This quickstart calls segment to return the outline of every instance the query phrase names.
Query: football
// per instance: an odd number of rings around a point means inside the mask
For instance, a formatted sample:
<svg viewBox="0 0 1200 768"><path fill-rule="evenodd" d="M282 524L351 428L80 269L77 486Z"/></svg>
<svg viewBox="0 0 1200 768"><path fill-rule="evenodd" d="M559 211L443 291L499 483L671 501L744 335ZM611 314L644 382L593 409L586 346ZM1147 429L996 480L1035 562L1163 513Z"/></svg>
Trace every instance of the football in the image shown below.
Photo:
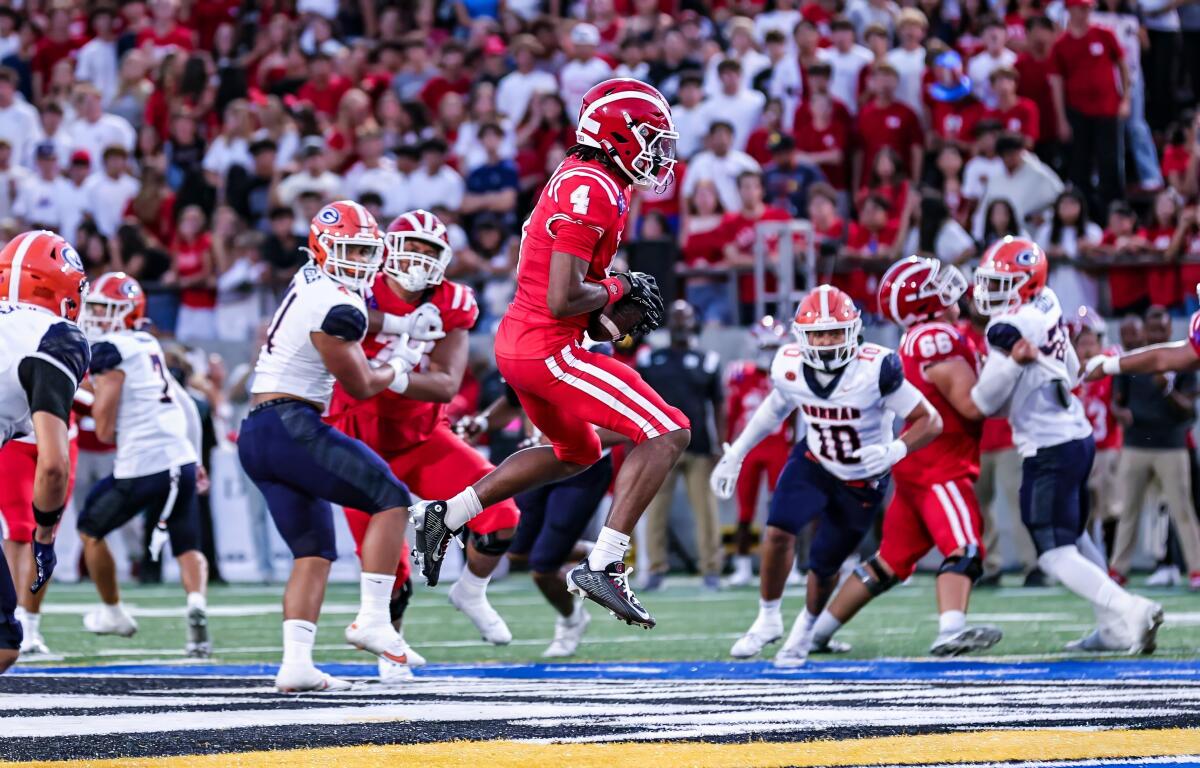
<svg viewBox="0 0 1200 768"><path fill-rule="evenodd" d="M625 336L641 321L643 314L642 308L636 303L625 298L593 312L590 317L587 329L588 336L595 342L614 342Z"/></svg>

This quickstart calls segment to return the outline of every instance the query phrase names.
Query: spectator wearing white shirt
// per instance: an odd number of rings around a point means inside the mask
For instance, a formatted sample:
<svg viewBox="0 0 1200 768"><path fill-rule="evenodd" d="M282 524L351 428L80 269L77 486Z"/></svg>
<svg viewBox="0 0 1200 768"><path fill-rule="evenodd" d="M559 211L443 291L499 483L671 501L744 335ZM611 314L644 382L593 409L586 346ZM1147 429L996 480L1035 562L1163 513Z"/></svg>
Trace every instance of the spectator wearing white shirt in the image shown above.
<svg viewBox="0 0 1200 768"><path fill-rule="evenodd" d="M730 42L730 47L724 57L714 56L709 59L705 71L705 93L709 96L716 96L724 90L723 78L721 77L720 64L727 60L737 61L741 66L742 85L746 88L751 88L756 77L764 70L771 66L770 58L755 47L754 23L746 17L734 17L728 24L727 32Z"/></svg>
<svg viewBox="0 0 1200 768"><path fill-rule="evenodd" d="M445 164L447 149L445 142L436 138L425 141L420 148L421 165L410 175L408 206L430 210L438 206L456 212L461 208L466 184L458 173Z"/></svg>
<svg viewBox="0 0 1200 768"><path fill-rule="evenodd" d="M23 165L30 168L35 168L35 160L34 151L41 143L49 143L54 146L56 154L60 167L67 167L73 152L70 138L63 129L64 119L62 107L56 101L49 101L41 107L39 114L39 128L34 137L35 141L27 142L27 150L28 154L20 159Z"/></svg>
<svg viewBox="0 0 1200 768"><path fill-rule="evenodd" d="M818 57L830 64L832 71L830 83L830 91L833 97L845 105L853 116L858 113L860 74L863 68L873 63L874 57L869 49L856 43L854 25L845 17L838 17L831 22L832 47L819 49Z"/></svg>
<svg viewBox="0 0 1200 768"><path fill-rule="evenodd" d="M896 20L900 12L899 6L891 0L850 0L845 6L845 15L852 23L856 32L860 37L865 35L866 29L874 24L883 27L890 39L894 32Z"/></svg>
<svg viewBox="0 0 1200 768"><path fill-rule="evenodd" d="M116 115L105 113L100 93L95 86L86 83L77 85L73 99L75 104L77 117L68 124L65 129L74 149L85 149L94 161L93 171L101 171L106 150L113 146L123 147L127 156L133 152L136 136L134 129L127 120Z"/></svg>
<svg viewBox="0 0 1200 768"><path fill-rule="evenodd" d="M625 38L621 43L619 49L620 62L614 71L614 77L630 78L643 82L647 82L649 78L650 67L646 59L643 41L631 36Z"/></svg>
<svg viewBox="0 0 1200 768"><path fill-rule="evenodd" d="M7 140L16 158L23 160L28 157L31 150L27 146L37 134L39 119L37 111L20 96L17 90L19 77L16 71L8 67L0 67L0 138Z"/></svg>
<svg viewBox="0 0 1200 768"><path fill-rule="evenodd" d="M495 99L498 111L506 115L515 123L519 124L524 118L532 98L538 93L555 93L558 89L558 84L553 75L547 72L536 69L537 60L543 53L543 48L534 36L529 34L522 34L515 37L510 47L517 67L498 82Z"/></svg>
<svg viewBox="0 0 1200 768"><path fill-rule="evenodd" d="M923 79L925 74L927 53L923 45L928 26L928 22L924 14L916 8L907 8L900 13L897 28L900 45L889 52L885 58L895 69L899 77L899 83L896 93L896 99L910 107L919 117L923 117L925 108L922 96Z"/></svg>
<svg viewBox="0 0 1200 768"><path fill-rule="evenodd" d="M62 227L65 209L69 202L71 185L61 174L54 144L49 142L38 143L35 149L35 172L19 183L12 213L29 228L41 228L59 232L70 242L74 242L74 235L66 233Z"/></svg>
<svg viewBox="0 0 1200 768"><path fill-rule="evenodd" d="M129 201L136 196L140 188L140 182L127 173L128 153L123 146L113 145L104 150L101 163L102 171L91 173L84 185L84 194L86 201L86 212L90 214L99 232L109 238L114 236L121 224Z"/></svg>
<svg viewBox="0 0 1200 768"><path fill-rule="evenodd" d="M767 35L771 30L776 30L782 33L787 40L789 51L794 51L793 32L803 17L801 13L797 8L798 0L776 0L774 10L758 13L754 18L755 33L758 40L765 43Z"/></svg>
<svg viewBox="0 0 1200 768"><path fill-rule="evenodd" d="M14 214L13 210L19 188L31 174L27 169L14 163L12 146L6 138L0 137L0 218L6 218Z"/></svg>
<svg viewBox="0 0 1200 768"><path fill-rule="evenodd" d="M734 129L734 149L743 150L751 133L759 121L766 99L762 93L746 88L743 81L741 64L736 59L724 59L718 66L721 83L721 89L719 93L707 97L700 108L704 123L708 126L719 120L728 122Z"/></svg>
<svg viewBox="0 0 1200 768"><path fill-rule="evenodd" d="M247 102L243 99L235 99L227 105L224 112L221 132L213 140L204 155L202 166L206 179L210 185L221 190L231 168L236 165L248 170L252 168L254 163L249 150L253 137L253 121Z"/></svg>
<svg viewBox="0 0 1200 768"><path fill-rule="evenodd" d="M973 129L974 137L973 151L963 168L961 194L973 211L977 209L984 195L988 180L1004 172L1003 162L996 156L995 143L1002 130L1001 123L992 119L982 119L976 123Z"/></svg>
<svg viewBox="0 0 1200 768"><path fill-rule="evenodd" d="M778 29L770 29L767 34L766 47L771 66L761 73L755 82L756 89L764 92L771 98L778 99L783 106L783 127L791 131L795 111L803 92L803 81L798 58L793 49L788 44L790 37L783 35Z"/></svg>
<svg viewBox="0 0 1200 768"><path fill-rule="evenodd" d="M1007 29L1002 19L992 16L986 21L982 36L986 48L970 59L968 64L967 73L974 87L974 95L989 108L994 107L996 101L990 78L993 71L1001 67L1012 68L1016 61L1016 54L1007 47Z"/></svg>
<svg viewBox="0 0 1200 768"><path fill-rule="evenodd" d="M367 192L374 192L380 196L385 217L391 219L407 210L405 193L406 179L397 171L395 162L384 155L383 136L378 127L372 124L362 130L357 137L356 148L359 159L345 174L345 189L352 199L358 199Z"/></svg>
<svg viewBox="0 0 1200 768"><path fill-rule="evenodd" d="M1054 204L1053 215L1038 228L1034 239L1046 254L1050 264L1048 283L1058 297L1064 317L1073 317L1080 306L1096 307L1099 303L1100 286L1098 277L1088 271L1090 251L1101 245L1104 233L1100 226L1089 220L1086 199L1077 189L1069 188L1061 193ZM1114 217L1122 217L1132 232L1136 217L1127 202L1116 200L1110 208L1110 223Z"/></svg>
<svg viewBox="0 0 1200 768"><path fill-rule="evenodd" d="M1007 200L1012 207L1016 226L1025 229L1027 216L1040 212L1052 205L1064 187L1060 178L1032 153L1025 150L1024 138L1020 135L1002 134L996 141L996 152L1003 166L989 176L979 205L976 210L972 230L977 240L984 241L985 215L992 200Z"/></svg>
<svg viewBox="0 0 1200 768"><path fill-rule="evenodd" d="M20 26L24 21L16 9L7 6L0 9L0 59L19 53L21 42Z"/></svg>
<svg viewBox="0 0 1200 768"><path fill-rule="evenodd" d="M761 173L760 164L747 154L733 147L733 125L724 119L711 123L708 134L708 148L694 156L689 163L684 178L682 194L686 200L690 200L699 182L707 180L713 183L722 206L727 211L741 210L741 199L736 179L746 171Z"/></svg>
<svg viewBox="0 0 1200 768"><path fill-rule="evenodd" d="M299 154L301 166L300 170L285 177L276 188L278 202L282 205L292 207L294 212L293 235L307 238L311 220L323 204L336 200L344 196L344 186L342 178L328 170L326 159L326 146L322 137L310 136L303 140Z"/></svg>
<svg viewBox="0 0 1200 768"><path fill-rule="evenodd" d="M927 192L922 195L919 211L919 225L911 230L904 252L910 254L932 255L944 263L958 266L970 261L976 254L976 244L969 234L951 214L940 192Z"/></svg>
<svg viewBox="0 0 1200 768"><path fill-rule="evenodd" d="M679 102L672 106L672 118L679 136L677 143L677 153L680 158L685 160L691 157L702 148L708 128L705 115L702 109L703 103L702 77L697 71L691 71L681 74L679 80Z"/></svg>
<svg viewBox="0 0 1200 768"><path fill-rule="evenodd" d="M84 150L78 150L71 154L64 178L67 183L59 193L58 201L61 219L58 232L71 243L76 245L79 238L78 231L88 207L85 185L91 173L91 159Z"/></svg>
<svg viewBox="0 0 1200 768"><path fill-rule="evenodd" d="M569 37L571 58L559 71L560 93L566 106L567 113L573 122L577 119L584 95L593 86L612 76L612 70L608 63L596 55L596 48L600 42L600 35L595 26L587 23L579 23L572 28Z"/></svg>
<svg viewBox="0 0 1200 768"><path fill-rule="evenodd" d="M75 76L78 81L91 83L100 91L103 103L106 107L111 103L119 88L117 37L115 27L115 10L110 6L96 6L90 16L90 25L95 35L91 40L82 46L76 55Z"/></svg>

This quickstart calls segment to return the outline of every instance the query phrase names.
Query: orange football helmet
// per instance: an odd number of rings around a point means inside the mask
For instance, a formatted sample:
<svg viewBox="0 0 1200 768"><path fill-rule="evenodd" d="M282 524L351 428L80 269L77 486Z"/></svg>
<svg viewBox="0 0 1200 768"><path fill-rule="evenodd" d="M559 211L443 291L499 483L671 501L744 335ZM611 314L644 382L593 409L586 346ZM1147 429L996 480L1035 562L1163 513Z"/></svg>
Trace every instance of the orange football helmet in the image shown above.
<svg viewBox="0 0 1200 768"><path fill-rule="evenodd" d="M69 320L76 320L87 292L87 281L81 257L66 240L54 232L43 230L33 230L16 235L0 252L0 301L27 304L43 307Z"/></svg>
<svg viewBox="0 0 1200 768"><path fill-rule="evenodd" d="M826 371L833 371L843 367L855 358L858 352L862 324L860 311L849 296L840 290L829 285L820 285L799 304L792 326L805 363L811 367ZM814 343L814 335L840 331L842 340L829 343Z"/></svg>
<svg viewBox="0 0 1200 768"><path fill-rule="evenodd" d="M383 262L384 241L373 215L357 202L344 200L325 205L311 221L308 248L312 258L321 269L334 280L354 290L362 291L371 285Z"/></svg>
<svg viewBox="0 0 1200 768"><path fill-rule="evenodd" d="M99 277L91 287L84 301L78 322L88 339L96 339L105 334L125 329L134 330L140 327L145 318L147 301L144 290L136 279L123 272L108 272Z"/></svg>
<svg viewBox="0 0 1200 768"><path fill-rule="evenodd" d="M973 298L978 311L985 316L996 315L1031 301L1046 287L1048 276L1048 260L1040 246L1031 239L1008 236L988 248L974 274L974 285Z"/></svg>

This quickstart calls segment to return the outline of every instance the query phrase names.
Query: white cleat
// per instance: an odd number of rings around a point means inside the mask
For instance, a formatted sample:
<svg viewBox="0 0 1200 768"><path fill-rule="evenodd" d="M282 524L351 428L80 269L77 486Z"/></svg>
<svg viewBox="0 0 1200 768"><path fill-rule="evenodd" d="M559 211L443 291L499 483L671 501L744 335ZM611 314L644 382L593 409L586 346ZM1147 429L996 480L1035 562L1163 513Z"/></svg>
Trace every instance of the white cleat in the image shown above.
<svg viewBox="0 0 1200 768"><path fill-rule="evenodd" d="M806 625L803 610L797 617L785 643L773 659L773 666L781 668L793 668L800 667L806 664L812 642L813 627Z"/></svg>
<svg viewBox="0 0 1200 768"><path fill-rule="evenodd" d="M1100 653L1127 651L1130 647L1128 642L1113 637L1098 627L1079 639L1066 643L1064 647L1066 651L1077 652Z"/></svg>
<svg viewBox="0 0 1200 768"><path fill-rule="evenodd" d="M128 638L134 635L138 629L137 622L121 604L113 606L103 605L88 612L83 618L83 624L86 630L101 635L110 634Z"/></svg>
<svg viewBox="0 0 1200 768"><path fill-rule="evenodd" d="M451 604L470 619L479 632L483 640L494 645L508 645L512 640L512 634L504 620L489 603L485 595L471 596L464 594L465 589L460 588L461 582L455 582L448 592L448 599Z"/></svg>
<svg viewBox="0 0 1200 768"><path fill-rule="evenodd" d="M1164 619L1164 613L1161 605L1140 596L1134 596L1136 607L1125 617L1133 643L1128 649L1129 655L1150 654L1156 650L1156 638L1157 632Z"/></svg>
<svg viewBox="0 0 1200 768"><path fill-rule="evenodd" d="M19 649L19 653L23 660L31 660L27 657L45 656L50 655L50 651L47 646L40 632L27 634L23 639Z"/></svg>
<svg viewBox="0 0 1200 768"><path fill-rule="evenodd" d="M294 693L336 691L347 690L353 687L350 682L333 677L310 665L281 665L275 679L275 689L281 693Z"/></svg>
<svg viewBox="0 0 1200 768"><path fill-rule="evenodd" d="M734 557L734 571L725 582L726 586L735 587L743 587L752 585L754 581L751 556L739 555Z"/></svg>
<svg viewBox="0 0 1200 768"><path fill-rule="evenodd" d="M765 614L760 612L749 630L736 641L731 648L730 655L735 658L750 658L756 656L768 645L778 641L783 635L783 623L781 615L777 613Z"/></svg>
<svg viewBox="0 0 1200 768"><path fill-rule="evenodd" d="M1182 575L1178 567L1171 565L1164 565L1157 568L1147 579L1145 583L1147 587L1170 587L1179 586L1183 580Z"/></svg>
<svg viewBox="0 0 1200 768"><path fill-rule="evenodd" d="M979 626L967 626L958 631L940 635L936 638L930 649L931 655L940 657L951 656L958 656L964 654L987 649L993 646L1001 640L1003 635L1000 629L991 626L981 625Z"/></svg>
<svg viewBox="0 0 1200 768"><path fill-rule="evenodd" d="M573 656L579 645L591 620L590 615L584 607L582 601L576 600L575 609L570 617L560 616L556 619L554 637L551 643L542 653L543 658L563 658Z"/></svg>
<svg viewBox="0 0 1200 768"><path fill-rule="evenodd" d="M357 620L346 628L344 635L347 643L357 648L402 665L409 664L406 652L409 648L390 623L384 623L369 625L360 625Z"/></svg>
<svg viewBox="0 0 1200 768"><path fill-rule="evenodd" d="M403 685L415 678L412 670L412 666L407 664L399 664L382 657L378 658L378 668L380 683L384 685Z"/></svg>

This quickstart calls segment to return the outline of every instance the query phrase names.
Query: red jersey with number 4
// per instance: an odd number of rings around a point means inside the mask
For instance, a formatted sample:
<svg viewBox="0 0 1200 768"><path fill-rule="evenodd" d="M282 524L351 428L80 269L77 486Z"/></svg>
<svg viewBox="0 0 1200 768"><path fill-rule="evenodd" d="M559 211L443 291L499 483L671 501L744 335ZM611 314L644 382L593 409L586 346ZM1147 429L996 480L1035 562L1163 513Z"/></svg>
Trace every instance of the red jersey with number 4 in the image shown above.
<svg viewBox="0 0 1200 768"><path fill-rule="evenodd" d="M352 397L338 383L334 389L326 421L344 427L344 431L357 437L382 454L399 452L426 440L440 423L449 423L444 414L445 404L413 399L387 390L367 400L358 400ZM410 304L392 291L381 273L374 285L374 295L368 300L368 306L386 313L403 316L412 313L420 304L431 303L439 309L444 331L474 328L480 311L471 288L448 280L427 290L417 304ZM363 348L368 358L374 358L395 336L376 332L363 340Z"/></svg>
<svg viewBox="0 0 1200 768"><path fill-rule="evenodd" d="M756 410L771 392L772 386L769 371L760 370L754 362L743 360L732 363L727 370L726 379L726 405L728 434L723 437L730 443L745 429L746 425ZM764 439L763 443L782 443L789 446L794 440L794 419L790 417L783 421L776 431Z"/></svg>
<svg viewBox="0 0 1200 768"><path fill-rule="evenodd" d="M1122 430L1112 411L1113 380L1110 375L1096 381L1082 382L1076 392L1083 404L1085 413L1093 427L1093 436L1097 450L1113 450L1120 449L1122 445ZM1104 352L1109 355L1119 355L1120 349L1110 348Z"/></svg>
<svg viewBox="0 0 1200 768"><path fill-rule="evenodd" d="M933 442L911 457L907 457L894 467L893 474L898 482L926 485L964 477L978 479L982 423L964 418L925 376L926 368L951 360L962 360L978 374L979 362L973 343L952 325L937 320L913 325L904 335L898 349L906 380L916 386L942 417L943 431Z"/></svg>
<svg viewBox="0 0 1200 768"><path fill-rule="evenodd" d="M548 308L547 295L552 251L556 251L574 256L588 263L586 280L597 282L604 279L617 249L628 215L628 184L619 181L599 163L568 157L559 167L542 191L534 210L524 224L520 247L516 294L499 326L495 342L496 356L514 359L541 359L561 350L564 346L581 340L588 324L588 313L565 318L555 318Z"/></svg>

